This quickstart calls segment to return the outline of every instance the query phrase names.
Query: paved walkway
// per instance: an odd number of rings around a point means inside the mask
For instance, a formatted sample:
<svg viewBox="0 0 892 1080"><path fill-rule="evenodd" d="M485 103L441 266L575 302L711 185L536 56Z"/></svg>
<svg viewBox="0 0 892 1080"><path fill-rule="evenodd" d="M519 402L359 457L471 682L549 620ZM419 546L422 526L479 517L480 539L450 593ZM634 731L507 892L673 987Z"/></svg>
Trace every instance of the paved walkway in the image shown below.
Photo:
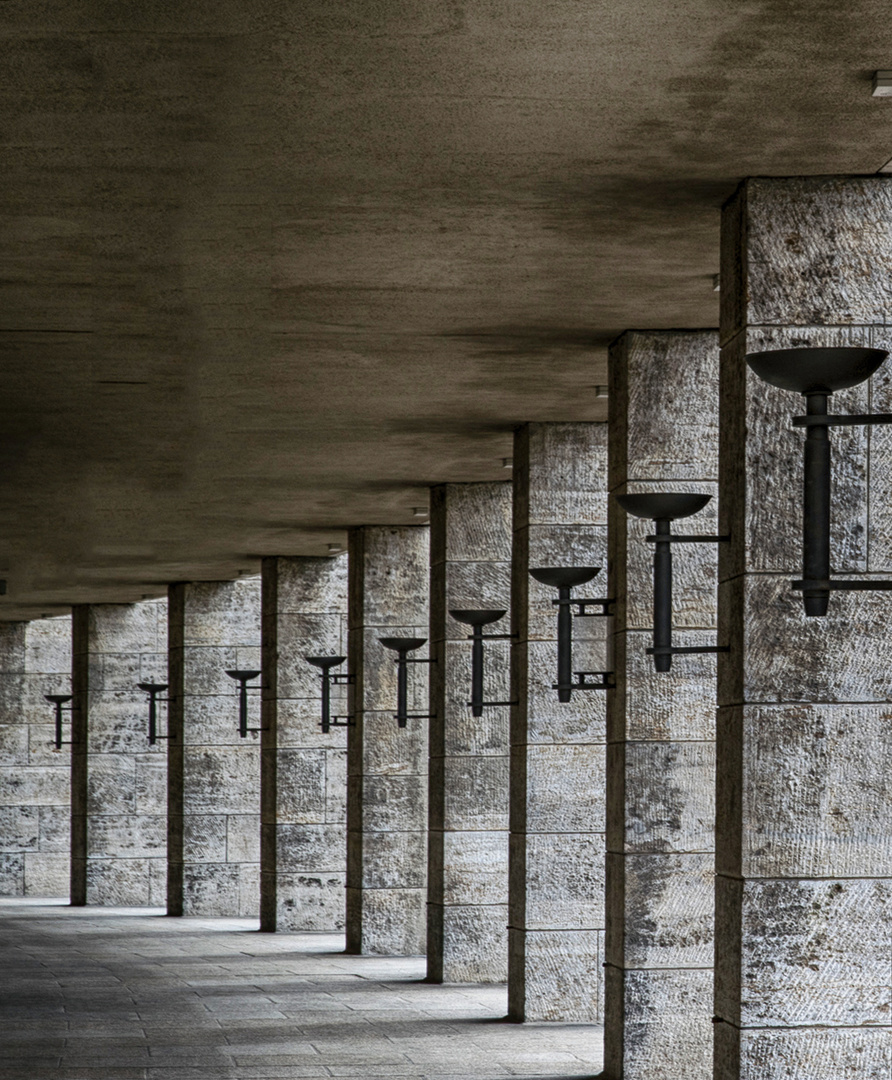
<svg viewBox="0 0 892 1080"><path fill-rule="evenodd" d="M503 987L448 987L425 984L423 960L344 956L340 934L261 935L252 921L224 919L170 919L150 909L70 908L61 901L0 899L0 1080L263 1080L356 1077L366 1080L487 1080L504 1077L589 1079L600 1070L601 1034L598 1028L578 1025L506 1024L506 993Z"/></svg>

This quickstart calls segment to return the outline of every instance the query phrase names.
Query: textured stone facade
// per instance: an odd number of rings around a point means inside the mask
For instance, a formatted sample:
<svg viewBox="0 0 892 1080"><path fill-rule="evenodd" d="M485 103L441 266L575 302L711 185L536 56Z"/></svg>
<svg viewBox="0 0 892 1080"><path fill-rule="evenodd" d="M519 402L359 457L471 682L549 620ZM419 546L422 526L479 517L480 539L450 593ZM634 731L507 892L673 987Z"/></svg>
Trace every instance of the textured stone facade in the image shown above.
<svg viewBox="0 0 892 1080"><path fill-rule="evenodd" d="M146 695L136 687L139 682L166 682L166 602L162 600L135 604L76 605L72 612L71 903L81 905L163 905L166 885L165 818L166 755L164 745L148 746Z"/></svg>
<svg viewBox="0 0 892 1080"><path fill-rule="evenodd" d="M170 914L216 916L259 915L260 827L260 738L255 732L242 739L239 734L237 684L225 672L234 669L261 670L261 590L258 576L233 581L175 584L169 589L170 702L168 864L168 910ZM261 701L258 678L249 692L249 727L260 728Z"/></svg>
<svg viewBox="0 0 892 1080"><path fill-rule="evenodd" d="M70 693L71 655L71 617L61 617L36 621L0 624L0 896L68 896L70 884L70 745L55 751L54 711L43 695ZM70 712L64 712L63 740L71 743Z"/></svg>
<svg viewBox="0 0 892 1080"><path fill-rule="evenodd" d="M348 732L347 952L392 955L420 954L425 948L428 732L428 719L410 719L402 730L395 719L397 696L396 654L380 644L379 636L429 637L429 528L368 526L350 530L348 663L356 679L350 696L357 725ZM428 664L412 664L409 668L409 713L428 713ZM411 655L428 657L428 645Z"/></svg>
<svg viewBox="0 0 892 1080"><path fill-rule="evenodd" d="M324 735L320 727L320 671L306 662L305 656L347 655L347 555L330 558L265 558L262 567L263 687L263 730L261 734L261 930L338 930L345 926L346 830L346 730L336 726ZM332 715L347 713L345 686L333 688ZM346 663L334 671L347 672Z"/></svg>
<svg viewBox="0 0 892 1080"><path fill-rule="evenodd" d="M523 425L515 436L512 580L512 658L511 773L509 884L509 1016L513 1019L591 1022L601 1020L603 979L606 707L605 691L574 692L570 703L560 703L551 685L556 681L557 592L531 579L528 569L546 566L600 566L606 570L577 592L581 596L606 597L607 533L607 425L602 423L544 423ZM607 671L606 618L573 619L573 671Z"/></svg>
<svg viewBox="0 0 892 1080"><path fill-rule="evenodd" d="M892 943L892 855L888 810L892 796L892 688L888 642L892 599L885 593L833 592L827 618L807 618L790 580L800 578L804 432L791 428L791 417L805 413L803 397L766 385L745 365L746 352L802 345L867 345L892 349L892 177L812 177L747 180L723 211L720 488L722 529L733 537L720 553L719 623L732 651L719 660L716 957L716 1077L720 1080L793 1078L887 1077L892 1059L892 993L888 966ZM892 575L890 504L892 431L856 427L832 430L833 466L831 557L834 573L848 578ZM887 362L869 382L831 396L831 412L892 412L892 366Z"/></svg>
<svg viewBox="0 0 892 1080"><path fill-rule="evenodd" d="M605 1080L650 1080L663 1077L710 1080L713 1066L712 1012L716 655L675 656L669 673L657 673L646 650L652 643L654 546L643 539L654 531L653 522L629 516L610 498L610 595L616 597L613 647L617 688L608 695L607 882L605 998ZM612 344L610 354L610 495L679 490L718 494L718 334L713 331L629 331ZM715 646L718 544L683 544L673 549L673 644L683 647ZM677 534L717 534L717 503L714 498L704 511L672 526Z"/></svg>
<svg viewBox="0 0 892 1080"><path fill-rule="evenodd" d="M451 618L449 609L506 609L508 615L484 628L486 634L510 633L511 484L504 483L444 484L431 490L430 654L435 660L430 673L430 817L428 883L428 978L435 982L498 982L507 979L509 711L506 706L484 708L482 717L474 718L468 705L471 691L471 628ZM510 649L508 640L484 643L484 700L508 702L510 695Z"/></svg>

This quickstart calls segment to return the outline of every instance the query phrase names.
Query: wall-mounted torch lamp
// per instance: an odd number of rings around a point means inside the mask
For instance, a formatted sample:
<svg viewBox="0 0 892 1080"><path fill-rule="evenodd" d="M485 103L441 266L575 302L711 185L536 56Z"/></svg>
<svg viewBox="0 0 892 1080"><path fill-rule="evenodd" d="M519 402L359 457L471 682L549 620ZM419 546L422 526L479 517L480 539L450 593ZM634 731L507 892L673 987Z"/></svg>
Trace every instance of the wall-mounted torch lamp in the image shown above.
<svg viewBox="0 0 892 1080"><path fill-rule="evenodd" d="M758 352L747 355L747 363L759 377L773 386L803 395L806 400L806 416L793 417L792 426L807 428L804 451L803 551L803 578L792 582L793 590L802 591L806 616L825 616L828 609L830 591L891 590L892 581L831 580L830 555L830 512L831 458L829 427L892 424L892 414L828 415L828 397L836 391L856 386L870 377L889 355L885 350L841 346L837 348L801 348Z"/></svg>
<svg viewBox="0 0 892 1080"><path fill-rule="evenodd" d="M483 634L483 627L499 620L506 614L506 609L466 610L450 610L450 614L457 622L472 626L472 658L471 699L469 703L474 717L481 717L485 707L509 706L514 703L508 701L484 701L484 640L508 640L514 635L508 634Z"/></svg>
<svg viewBox="0 0 892 1080"><path fill-rule="evenodd" d="M347 726L355 726L355 716L331 716L331 685L346 685L355 682L353 674L333 672L332 668L340 665L346 658L342 656L305 656L308 662L320 669L320 676L322 684L321 697L321 719L320 726L324 734L328 734L331 727Z"/></svg>
<svg viewBox="0 0 892 1080"><path fill-rule="evenodd" d="M552 688L558 690L558 701L564 703L571 701L572 690L606 690L614 687L613 672L572 671L572 606L577 608L576 617L603 617L611 614L612 598L571 598L571 590L592 580L600 571L600 567L548 567L530 570L531 577L543 584L558 589L558 599L551 602L558 607L558 680ZM601 611L587 611L588 606L599 606ZM589 681L589 676L598 676L600 681ZM573 680L574 673L578 679Z"/></svg>
<svg viewBox="0 0 892 1080"><path fill-rule="evenodd" d="M654 583L654 608L653 647L647 649L647 654L653 656L655 671L668 672L671 668L672 655L726 652L729 646L706 646L676 647L672 645L672 558L671 543L716 543L729 541L729 536L693 535L671 534L671 521L697 513L705 507L713 496L701 493L661 493L618 495L617 502L628 514L655 521L656 535L646 535L646 541L655 544L653 577Z"/></svg>
<svg viewBox="0 0 892 1080"><path fill-rule="evenodd" d="M63 707L72 700L72 695L49 694L44 696L46 700L54 705L55 714L54 718L55 722L55 734L53 743L55 750L61 750L63 745L71 745L71 743L64 743L62 739ZM71 711L70 707L69 709L64 711Z"/></svg>
<svg viewBox="0 0 892 1080"><path fill-rule="evenodd" d="M165 735L157 733L157 702L168 700L157 697L169 688L167 684L140 683L138 688L148 694L149 713L148 718L148 739L149 745L155 745L159 739L175 739L174 735L169 734Z"/></svg>
<svg viewBox="0 0 892 1080"><path fill-rule="evenodd" d="M409 658L407 654L426 644L427 639L412 638L384 637L379 639L381 644L397 653L398 694L396 718L399 728L406 728L408 719L431 719L433 714L408 714L408 663L431 663L431 659L423 658Z"/></svg>
<svg viewBox="0 0 892 1080"><path fill-rule="evenodd" d="M264 728L249 728L247 724L248 717L247 698L247 683L261 675L259 670L227 670L226 674L239 684L238 694L239 698L239 734L241 738L246 738L249 732L257 732L268 729Z"/></svg>

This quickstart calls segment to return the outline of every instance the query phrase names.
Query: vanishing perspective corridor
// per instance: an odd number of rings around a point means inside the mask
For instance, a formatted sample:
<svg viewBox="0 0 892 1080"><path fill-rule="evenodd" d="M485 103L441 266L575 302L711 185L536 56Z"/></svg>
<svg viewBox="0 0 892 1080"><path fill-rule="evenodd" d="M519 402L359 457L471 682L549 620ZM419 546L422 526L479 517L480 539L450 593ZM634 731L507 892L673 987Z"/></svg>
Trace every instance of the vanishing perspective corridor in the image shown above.
<svg viewBox="0 0 892 1080"><path fill-rule="evenodd" d="M343 935L324 933L260 934L253 919L165 918L161 909L71 908L64 901L0 899L3 932L0 936L0 1080L263 1080L281 1078L357 1077L366 1080L483 1080L506 1077L582 1079L600 1071L601 1029L588 1025L506 1023L506 986L432 986L425 983L425 959L343 955Z"/></svg>

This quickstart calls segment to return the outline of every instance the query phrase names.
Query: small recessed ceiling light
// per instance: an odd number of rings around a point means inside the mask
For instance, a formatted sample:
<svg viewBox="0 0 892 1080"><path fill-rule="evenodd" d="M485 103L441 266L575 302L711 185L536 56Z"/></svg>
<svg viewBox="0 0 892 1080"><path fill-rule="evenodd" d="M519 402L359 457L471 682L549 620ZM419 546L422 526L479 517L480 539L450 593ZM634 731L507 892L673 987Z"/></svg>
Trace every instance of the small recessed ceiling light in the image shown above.
<svg viewBox="0 0 892 1080"><path fill-rule="evenodd" d="M329 552L335 553L343 550L343 546L338 543L329 543L328 548Z"/></svg>
<svg viewBox="0 0 892 1080"><path fill-rule="evenodd" d="M892 70L877 70L874 74L872 96L877 97L892 97Z"/></svg>
<svg viewBox="0 0 892 1080"><path fill-rule="evenodd" d="M412 512L413 516L418 518L427 517L428 515L428 510L423 507L413 507Z"/></svg>
<svg viewBox="0 0 892 1080"><path fill-rule="evenodd" d="M599 398L604 398L608 397L608 387L605 385L597 385L595 388L596 392L595 396Z"/></svg>
<svg viewBox="0 0 892 1080"><path fill-rule="evenodd" d="M502 463L502 468L507 469L513 468L513 457L504 457L501 459Z"/></svg>
<svg viewBox="0 0 892 1080"><path fill-rule="evenodd" d="M716 274L712 276L712 287L714 292L720 292L721 286L721 281L720 274Z"/></svg>
<svg viewBox="0 0 892 1080"><path fill-rule="evenodd" d="M891 159L879 168L878 173L883 174L892 173L892 159Z"/></svg>

